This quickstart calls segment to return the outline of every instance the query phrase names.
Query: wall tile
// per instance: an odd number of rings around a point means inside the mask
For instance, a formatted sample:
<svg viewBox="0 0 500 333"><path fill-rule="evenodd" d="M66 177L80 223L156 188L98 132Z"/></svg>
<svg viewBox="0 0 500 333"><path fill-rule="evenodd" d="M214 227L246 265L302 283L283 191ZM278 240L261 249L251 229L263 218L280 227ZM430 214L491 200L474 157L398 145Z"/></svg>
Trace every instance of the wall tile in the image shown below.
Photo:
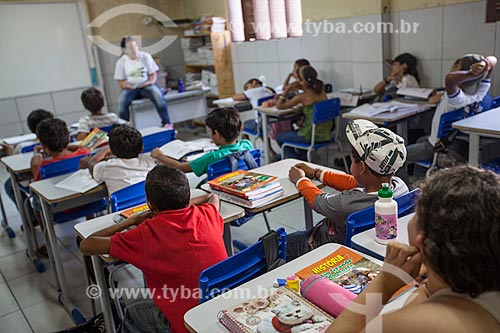
<svg viewBox="0 0 500 333"><path fill-rule="evenodd" d="M341 29L338 33L335 32L328 34L329 40L330 60L335 62L340 61L352 61L353 57L352 44L352 34L348 33L340 33ZM346 29L350 29L351 21L350 19L344 19L340 20L330 20L336 26L345 25Z"/></svg>
<svg viewBox="0 0 500 333"><path fill-rule="evenodd" d="M390 34L390 41L391 45L390 52L390 57L393 58L397 56L398 54L402 53L400 50L400 40L401 36L402 35L394 33ZM398 29L399 31L400 13L398 12L391 12L390 15L390 21L393 25L394 29Z"/></svg>
<svg viewBox="0 0 500 333"><path fill-rule="evenodd" d="M353 88L353 66L352 62L336 62L334 63L330 63L331 72L330 76L334 91L347 88Z"/></svg>
<svg viewBox="0 0 500 333"><path fill-rule="evenodd" d="M289 62L280 62L279 65L279 85L283 84L283 83L292 70L293 68L293 61Z"/></svg>
<svg viewBox="0 0 500 333"><path fill-rule="evenodd" d="M16 102L18 107L19 114L21 121L25 120L31 111L37 109L45 109L49 111L54 112L55 108L50 94L43 94L39 95L35 95L23 97L16 98Z"/></svg>
<svg viewBox="0 0 500 333"><path fill-rule="evenodd" d="M399 13L399 19L411 24L415 23L419 23L416 33L399 33L399 47L401 53L406 52L412 53L420 60L440 60L442 56L443 7L434 8L408 11ZM398 27L400 32L402 27Z"/></svg>
<svg viewBox="0 0 500 333"><path fill-rule="evenodd" d="M330 62L315 62L311 65L317 70L318 74L318 78L321 80L326 84L326 83L330 83L332 82L331 78L330 67Z"/></svg>
<svg viewBox="0 0 500 333"><path fill-rule="evenodd" d="M243 84L249 79L260 76L259 75L259 65L255 62L253 63L240 63L240 67L241 83L240 82L241 89Z"/></svg>
<svg viewBox="0 0 500 333"><path fill-rule="evenodd" d="M442 62L441 75L443 86L444 84L444 79L447 73L449 73L450 69L452 65L456 60L457 59L443 59Z"/></svg>
<svg viewBox="0 0 500 333"><path fill-rule="evenodd" d="M236 93L239 93L243 91L243 84L241 77L241 73L239 64L233 62L233 75L235 90Z"/></svg>
<svg viewBox="0 0 500 333"><path fill-rule="evenodd" d="M20 122L16 122L18 123L6 124L2 123L0 126L0 132L2 137L4 138L9 137L30 133L30 131L28 130L23 130L23 129Z"/></svg>
<svg viewBox="0 0 500 333"><path fill-rule="evenodd" d="M243 43L237 44L239 55L240 64L241 63L249 63L256 62L257 60L257 55L256 51L255 42L245 42Z"/></svg>
<svg viewBox="0 0 500 333"><path fill-rule="evenodd" d="M238 49L239 51L239 44L241 43L234 43L234 41L231 45L231 52L232 62L234 63L238 63L240 62L239 58L239 54Z"/></svg>
<svg viewBox="0 0 500 333"><path fill-rule="evenodd" d="M291 38L287 39L281 39L277 41L278 53L278 62L289 62L293 65L294 61L298 59L303 57L302 47L302 43L301 38Z"/></svg>
<svg viewBox="0 0 500 333"><path fill-rule="evenodd" d="M25 119L21 119L20 120L15 101L15 99L2 99L4 100L0 100L0 115L1 123L4 124L19 122L25 121Z"/></svg>
<svg viewBox="0 0 500 333"><path fill-rule="evenodd" d="M382 62L374 62L372 63L353 63L353 87L358 88L361 84L363 88L372 88L378 82L379 82L383 75L382 70Z"/></svg>
<svg viewBox="0 0 500 333"><path fill-rule="evenodd" d="M88 113L83 110L80 110L82 111L70 113L58 115L58 117L65 121L65 122L69 125L73 123L78 122L81 117L87 114Z"/></svg>
<svg viewBox="0 0 500 333"><path fill-rule="evenodd" d="M420 85L422 87L434 88L443 87L444 83L441 66L442 66L442 60L420 60L418 68L421 80Z"/></svg>
<svg viewBox="0 0 500 333"><path fill-rule="evenodd" d="M277 62L268 62L266 63L260 63L258 64L259 76L263 76L266 78L265 83L266 85L271 87L273 88L283 83L280 75L279 67Z"/></svg>
<svg viewBox="0 0 500 333"><path fill-rule="evenodd" d="M353 58L353 62L382 62L382 35L376 32L370 33L365 32L359 33L352 32ZM354 24L362 24L367 28L373 24L376 26L381 20L381 15L372 15L370 16L358 17L352 18L353 26L354 28Z"/></svg>
<svg viewBox="0 0 500 333"><path fill-rule="evenodd" d="M329 40L328 35L321 31L318 34L314 33L305 34L302 38L302 43L303 57L309 60L314 66L316 62L328 62L330 57L329 54Z"/></svg>
<svg viewBox="0 0 500 333"><path fill-rule="evenodd" d="M257 62L277 62L278 58L277 41L275 40L268 41L257 41L252 44L256 51L256 58Z"/></svg>
<svg viewBox="0 0 500 333"><path fill-rule="evenodd" d="M52 93L53 101L55 105L55 111L56 115L67 113L74 111L78 111L84 109L81 100L81 94L84 89L83 88L77 89Z"/></svg>
<svg viewBox="0 0 500 333"><path fill-rule="evenodd" d="M493 54L494 50L495 23L485 23L485 1L478 2L443 7L444 11L443 56L444 59L455 59L467 53L477 53L487 55Z"/></svg>

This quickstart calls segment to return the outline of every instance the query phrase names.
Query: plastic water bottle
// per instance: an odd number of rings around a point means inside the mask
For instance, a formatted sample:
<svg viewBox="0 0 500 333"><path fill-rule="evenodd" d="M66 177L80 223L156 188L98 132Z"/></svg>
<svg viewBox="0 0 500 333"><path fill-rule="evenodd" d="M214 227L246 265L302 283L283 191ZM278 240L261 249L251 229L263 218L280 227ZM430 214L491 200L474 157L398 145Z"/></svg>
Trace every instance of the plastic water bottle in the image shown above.
<svg viewBox="0 0 500 333"><path fill-rule="evenodd" d="M181 93L181 92L185 92L185 89L183 81L180 77L178 80L178 92Z"/></svg>
<svg viewBox="0 0 500 333"><path fill-rule="evenodd" d="M376 242L383 244L387 244L390 240L395 240L397 236L398 218L398 207L397 203L393 198L393 192L388 183L383 183L381 188L378 192L378 199L375 203L374 207L375 213L375 224Z"/></svg>

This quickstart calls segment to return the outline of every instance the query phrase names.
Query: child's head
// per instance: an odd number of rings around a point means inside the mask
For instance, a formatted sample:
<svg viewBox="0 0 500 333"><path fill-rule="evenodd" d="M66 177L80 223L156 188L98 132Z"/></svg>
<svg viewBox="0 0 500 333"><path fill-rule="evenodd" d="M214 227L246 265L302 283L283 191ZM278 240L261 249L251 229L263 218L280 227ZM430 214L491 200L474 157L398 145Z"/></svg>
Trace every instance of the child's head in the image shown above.
<svg viewBox="0 0 500 333"><path fill-rule="evenodd" d="M417 58L411 54L407 53L403 53L396 57L391 63L391 75L399 75L403 76L404 75L409 74L415 77L418 82L420 82L420 80L417 69Z"/></svg>
<svg viewBox="0 0 500 333"><path fill-rule="evenodd" d="M92 87L93 88L89 88L82 92L81 97L81 99L83 106L93 114L98 114L104 106L104 98L101 92L97 89Z"/></svg>
<svg viewBox="0 0 500 333"><path fill-rule="evenodd" d="M132 158L137 158L143 149L143 141L141 133L136 129L128 125L122 125L114 128L109 132L109 146L112 154L119 158L129 159Z"/></svg>
<svg viewBox="0 0 500 333"><path fill-rule="evenodd" d="M324 92L324 85L323 81L319 80L317 71L311 66L301 66L298 71L298 77L304 89L311 89L317 94Z"/></svg>
<svg viewBox="0 0 500 333"><path fill-rule="evenodd" d="M189 205L190 195L190 189L188 180L184 172L178 169L163 165L156 165L148 174L146 178L145 190L148 203L152 211L157 212L180 209L187 207Z"/></svg>
<svg viewBox="0 0 500 333"><path fill-rule="evenodd" d="M371 122L366 120L358 119L349 123L346 128L346 134L351 146L351 173L362 186L369 182L375 180L380 180L380 182L387 182L398 169L404 164L407 154L403 139L386 128L380 128Z"/></svg>
<svg viewBox="0 0 500 333"><path fill-rule="evenodd" d="M252 78L246 82L244 86L244 90L247 90L259 87L262 87L263 85L262 81L258 80L260 79Z"/></svg>
<svg viewBox="0 0 500 333"><path fill-rule="evenodd" d="M469 166L462 166L448 169L441 169L426 180L422 187L422 195L416 206L416 216L409 222L408 229L410 244L418 248L423 255L425 264L456 292L467 294L474 298L485 291L500 291L500 216L500 180L499 176L489 171L482 170Z"/></svg>
<svg viewBox="0 0 500 333"><path fill-rule="evenodd" d="M32 133L36 133L36 130L39 123L46 119L53 119L54 117L52 113L43 109L39 109L31 111L27 118L27 121L28 127Z"/></svg>
<svg viewBox="0 0 500 333"><path fill-rule="evenodd" d="M301 67L306 66L310 66L310 62L306 59L302 58L297 60L296 60L294 64L292 73L296 80L297 78L298 80L298 69Z"/></svg>
<svg viewBox="0 0 500 333"><path fill-rule="evenodd" d="M456 60L451 67L450 72L459 71L469 71L473 64L478 63L485 60L484 56L477 54L467 54L462 57ZM479 83L486 76L486 72L481 76L469 81L463 82L459 84L460 88L467 94L475 94Z"/></svg>
<svg viewBox="0 0 500 333"><path fill-rule="evenodd" d="M66 149L69 143L69 132L66 123L62 120L57 118L49 119L46 119L39 123L36 129L36 134L42 145L44 149L48 149L48 153L59 153Z"/></svg>
<svg viewBox="0 0 500 333"><path fill-rule="evenodd" d="M234 107L225 107L223 108L217 108L209 113L205 121L206 125L209 129L210 135L215 144L220 145L235 142L240 134L242 125L239 113Z"/></svg>

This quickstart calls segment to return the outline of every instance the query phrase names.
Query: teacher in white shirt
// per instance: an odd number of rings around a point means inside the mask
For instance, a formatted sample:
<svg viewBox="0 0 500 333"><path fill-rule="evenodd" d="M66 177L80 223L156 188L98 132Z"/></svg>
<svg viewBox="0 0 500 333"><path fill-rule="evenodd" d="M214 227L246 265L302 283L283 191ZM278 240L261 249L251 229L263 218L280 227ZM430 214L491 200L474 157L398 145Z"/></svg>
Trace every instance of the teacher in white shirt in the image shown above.
<svg viewBox="0 0 500 333"><path fill-rule="evenodd" d="M156 73L159 69L157 65L150 54L139 50L136 40L130 37L124 37L120 43L124 53L118 60L116 64L114 77L122 90L118 100L119 117L128 121L130 117L129 112L129 106L134 99L141 97L148 98L155 106L162 121L162 125L169 128L173 127L170 121L166 102L160 89L155 83L157 78Z"/></svg>

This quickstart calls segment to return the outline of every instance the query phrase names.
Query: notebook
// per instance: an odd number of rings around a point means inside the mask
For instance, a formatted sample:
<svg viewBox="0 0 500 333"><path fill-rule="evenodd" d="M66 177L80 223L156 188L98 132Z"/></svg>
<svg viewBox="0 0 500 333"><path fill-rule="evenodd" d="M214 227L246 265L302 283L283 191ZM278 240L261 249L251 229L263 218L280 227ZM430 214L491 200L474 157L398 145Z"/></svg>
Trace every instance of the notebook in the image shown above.
<svg viewBox="0 0 500 333"><path fill-rule="evenodd" d="M71 175L58 183L54 185L55 187L81 193L84 193L100 185L103 182L98 182L94 180L90 173L89 169L81 169Z"/></svg>

